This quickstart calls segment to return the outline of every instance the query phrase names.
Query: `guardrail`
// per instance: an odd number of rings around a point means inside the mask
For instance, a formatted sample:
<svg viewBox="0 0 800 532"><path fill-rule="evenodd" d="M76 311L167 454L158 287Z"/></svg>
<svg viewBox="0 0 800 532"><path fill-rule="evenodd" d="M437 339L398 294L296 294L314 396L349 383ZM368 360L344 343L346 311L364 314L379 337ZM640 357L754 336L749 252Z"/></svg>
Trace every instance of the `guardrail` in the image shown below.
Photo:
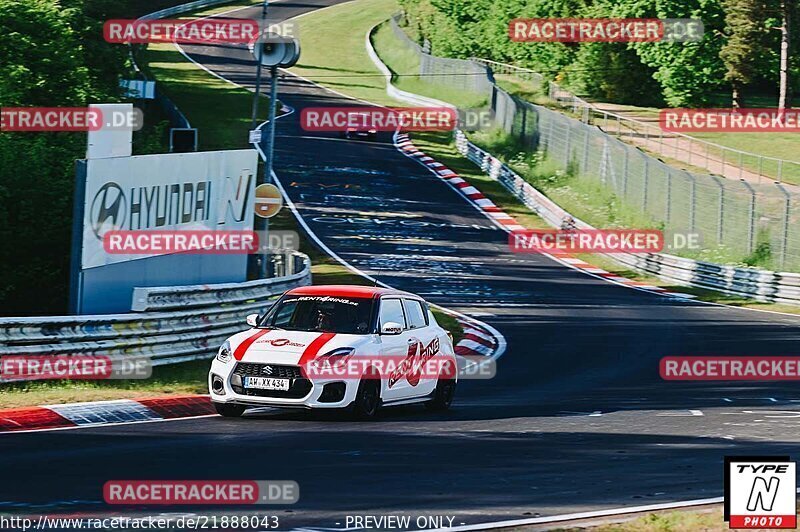
<svg viewBox="0 0 800 532"><path fill-rule="evenodd" d="M247 328L243 321L246 314L263 312L275 298L290 288L311 284L310 260L306 255L291 251L284 262L292 268L286 276L240 283L134 289L132 305L133 312L128 314L15 318L0 318L0 356L71 355L102 355L114 360L130 357L149 357L154 366L206 358L213 355L226 337Z"/></svg>
<svg viewBox="0 0 800 532"><path fill-rule="evenodd" d="M716 264L665 254L648 254L608 254L607 256L626 267L643 272L680 285L711 289L764 302L773 302L800 305L800 274L775 272L750 268L741 268ZM498 159L469 141L463 132L456 131L456 144L459 152L481 168L489 177L499 182L518 199L553 227L559 228L567 217L574 218L579 229L591 229L592 225L575 218L526 181L509 167Z"/></svg>
<svg viewBox="0 0 800 532"><path fill-rule="evenodd" d="M800 274L775 272L750 268L727 266L664 254L608 254L607 256L625 267L652 275L676 284L716 290L724 293L765 302L773 302L800 305ZM500 183L518 199L553 227L560 228L566 218L573 218L578 228L589 229L591 225L572 216L497 158L470 142L462 131L456 130L456 145L460 153L477 165L490 177ZM371 58L387 79L387 94L416 104L423 97L397 89L392 85L391 73L378 56L371 44L369 37L377 25L368 32L366 42L367 50ZM493 103L502 107L514 107L516 100L495 85L492 90L504 98L492 97ZM539 142L541 135L534 127L530 133ZM505 112L497 112L498 117L501 121L509 118ZM425 98L435 105L450 105L441 101Z"/></svg>

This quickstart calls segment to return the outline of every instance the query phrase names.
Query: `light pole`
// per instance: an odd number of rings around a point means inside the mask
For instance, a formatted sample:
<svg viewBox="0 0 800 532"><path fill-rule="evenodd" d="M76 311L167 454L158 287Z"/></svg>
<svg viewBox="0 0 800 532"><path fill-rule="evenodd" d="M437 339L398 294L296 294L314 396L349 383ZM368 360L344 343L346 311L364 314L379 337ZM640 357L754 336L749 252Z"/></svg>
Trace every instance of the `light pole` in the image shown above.
<svg viewBox="0 0 800 532"><path fill-rule="evenodd" d="M261 32L257 40L254 44L254 50L257 64L256 77L256 83L252 107L252 111L251 130L255 130L257 123L257 119L262 72L262 64L261 57L263 53L263 50L261 46L261 40L262 36L266 30L266 20L268 9L268 0L264 0L262 7L262 25Z"/></svg>
<svg viewBox="0 0 800 532"><path fill-rule="evenodd" d="M264 0L262 7L261 26L259 37L254 46L257 66L256 73L256 82L252 105L251 130L255 132L257 125L259 102L261 89L263 48L261 40L266 30L266 22L268 10L268 0ZM267 277L268 250L266 246L268 241L267 234L269 224L268 219L260 216L254 216L254 229L260 238L261 253L256 257L257 277L262 279ZM256 186L271 181L272 155L271 141L266 154L266 169L264 174L259 177L257 172ZM275 97L271 88L270 111L270 127L273 127L274 114L273 113Z"/></svg>
<svg viewBox="0 0 800 532"><path fill-rule="evenodd" d="M263 175L257 178L257 188L271 182L274 154L274 147L276 120L278 67L288 68L296 64L300 55L300 44L296 38L286 37L267 31L266 20L268 5L268 0L264 0L262 15L262 28L258 39L253 48L257 62L256 83L256 89L254 94L251 131L255 131L257 125L258 103L261 86L262 66L270 66L270 87L269 116L267 127L266 149L264 150L265 168ZM257 215L254 224L254 228L263 238L262 246L266 245L268 224L267 218ZM267 271L267 250L265 246L257 267L259 278L265 278ZM258 135L259 144L263 144L261 135ZM265 50L265 43L270 43L269 49ZM269 190L274 187L261 187Z"/></svg>

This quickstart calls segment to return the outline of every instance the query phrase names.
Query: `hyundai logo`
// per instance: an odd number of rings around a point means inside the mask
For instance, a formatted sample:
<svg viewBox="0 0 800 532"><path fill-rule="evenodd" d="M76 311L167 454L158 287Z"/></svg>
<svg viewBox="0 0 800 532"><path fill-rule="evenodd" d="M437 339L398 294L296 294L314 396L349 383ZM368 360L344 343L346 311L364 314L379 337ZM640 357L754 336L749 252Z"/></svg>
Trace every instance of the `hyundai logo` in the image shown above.
<svg viewBox="0 0 800 532"><path fill-rule="evenodd" d="M107 230L120 228L125 220L126 212L126 205L124 192L120 186L114 182L107 182L98 191L93 200L90 213L90 221L93 231L97 238L102 240L104 234Z"/></svg>

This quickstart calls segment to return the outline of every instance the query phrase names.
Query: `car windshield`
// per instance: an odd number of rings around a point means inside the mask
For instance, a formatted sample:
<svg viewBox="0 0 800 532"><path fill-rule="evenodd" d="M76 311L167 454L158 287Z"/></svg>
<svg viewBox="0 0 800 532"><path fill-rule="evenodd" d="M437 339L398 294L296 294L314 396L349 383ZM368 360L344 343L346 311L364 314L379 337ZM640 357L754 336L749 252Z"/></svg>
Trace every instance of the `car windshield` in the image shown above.
<svg viewBox="0 0 800 532"><path fill-rule="evenodd" d="M270 310L259 325L263 327L291 330L328 332L348 334L365 334L369 332L372 318L373 298L357 298L317 295L298 295L285 297Z"/></svg>

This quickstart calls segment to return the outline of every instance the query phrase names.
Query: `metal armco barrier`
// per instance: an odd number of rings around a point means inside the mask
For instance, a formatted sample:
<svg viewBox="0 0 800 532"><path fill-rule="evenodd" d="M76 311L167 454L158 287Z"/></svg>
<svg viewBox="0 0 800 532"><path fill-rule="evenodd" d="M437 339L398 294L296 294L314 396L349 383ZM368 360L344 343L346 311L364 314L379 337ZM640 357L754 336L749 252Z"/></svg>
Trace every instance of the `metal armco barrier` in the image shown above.
<svg viewBox="0 0 800 532"><path fill-rule="evenodd" d="M227 336L248 328L244 321L245 316L252 313L262 313L275 298L290 288L311 284L310 259L305 255L293 252L286 262L293 265L294 273L285 276L242 283L170 287L138 288L134 290L132 309L139 312L111 315L15 318L0 318L0 357L12 355L102 355L114 359L135 356L149 356L155 366L211 357Z"/></svg>
<svg viewBox="0 0 800 532"><path fill-rule="evenodd" d="M800 274L721 265L660 253L656 254L611 254L605 255L625 267L648 274L679 285L710 289L759 301L800 305ZM577 150L578 140L589 138L569 134L576 127L590 128L586 124L512 96L493 83L492 76L488 72L487 77L491 92L491 101L497 125L511 133L519 133L534 146L564 150L566 165ZM488 175L499 182L528 207L553 227L559 228L565 218L572 217L580 229L591 229L590 225L573 217L498 159L470 142L462 131L456 131L456 145L461 153L480 167ZM371 58L387 79L387 92L390 96L417 104L422 97L433 105L450 105L440 101L399 90L392 85L391 74L372 47L369 37L375 25L367 36L366 46ZM603 149L601 155L601 181L613 181L616 174L610 167L617 155ZM407 48L413 50L421 56L430 55L408 39L397 24L400 16L396 15L389 20L393 30ZM595 135L604 148L613 143L638 152L640 159L650 159L645 154L598 130ZM788 262L787 246L793 242L785 228L780 236L784 242L774 247L782 251L781 262ZM463 72L473 74L476 61L448 60L454 63L461 62ZM660 169L672 172L682 172L653 159ZM783 221L789 220L789 199L787 199ZM624 168L629 171L630 161L625 157ZM584 150L583 159L592 154ZM519 108L532 111L518 113ZM559 131L563 138L557 143ZM751 221L756 217L751 212Z"/></svg>
<svg viewBox="0 0 800 532"><path fill-rule="evenodd" d="M741 268L710 263L664 254L610 254L606 255L625 267L649 274L679 285L717 290L728 294L750 298L760 301L800 305L800 274L775 272L750 268ZM557 228L569 214L498 159L470 142L462 131L456 131L456 144L459 151L484 171L488 176L497 181L550 225ZM590 225L575 218L577 228L590 229Z"/></svg>
<svg viewBox="0 0 800 532"><path fill-rule="evenodd" d="M167 8L142 16L137 20L151 20L164 18L179 14L197 10L207 7L221 5L229 3L233 3L234 0L199 0L187 3Z"/></svg>

